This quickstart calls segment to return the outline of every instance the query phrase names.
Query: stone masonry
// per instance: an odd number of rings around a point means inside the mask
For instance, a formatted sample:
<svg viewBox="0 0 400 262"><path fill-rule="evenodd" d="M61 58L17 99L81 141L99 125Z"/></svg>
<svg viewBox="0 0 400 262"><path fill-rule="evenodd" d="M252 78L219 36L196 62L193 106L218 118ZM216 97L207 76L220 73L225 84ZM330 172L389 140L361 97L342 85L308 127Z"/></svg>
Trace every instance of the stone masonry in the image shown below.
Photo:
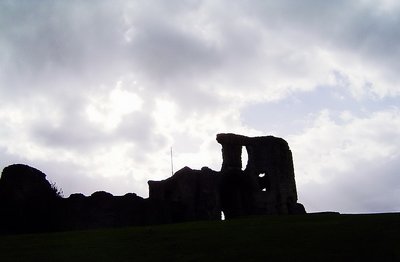
<svg viewBox="0 0 400 262"><path fill-rule="evenodd" d="M227 219L251 215L286 214L306 214L304 207L298 203L293 165L292 154L286 141L272 136L256 137L249 137L233 134L217 134L217 141L222 147L222 166L220 171L214 171L207 167L197 170L185 167L178 171L171 177L162 181L149 181L149 198L144 199L131 192L119 197L103 191L96 192L89 196L81 194L73 194L67 198L62 197L56 187L48 182L45 174L34 168L19 164L4 168L0 181L0 234L87 229L91 228L133 226L201 220L220 220L222 211ZM243 163L242 156L246 150L248 157L247 163Z"/></svg>

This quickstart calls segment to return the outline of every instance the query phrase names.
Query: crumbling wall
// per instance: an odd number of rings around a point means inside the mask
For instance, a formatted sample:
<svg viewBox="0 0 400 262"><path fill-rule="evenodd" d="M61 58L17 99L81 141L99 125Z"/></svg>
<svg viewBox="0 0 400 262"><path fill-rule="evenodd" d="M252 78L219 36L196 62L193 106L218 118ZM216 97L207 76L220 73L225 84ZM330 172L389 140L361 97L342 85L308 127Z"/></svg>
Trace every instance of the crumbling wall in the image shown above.
<svg viewBox="0 0 400 262"><path fill-rule="evenodd" d="M149 181L150 200L157 203L161 207L158 215L168 221L182 221L219 218L222 210L227 218L231 218L248 215L273 214L288 214L305 213L303 206L297 202L297 195L293 165L292 154L286 141L272 136L256 137L249 137L233 134L217 134L217 140L222 146L222 165L220 173L209 169L195 170L186 167L178 171L172 177L162 181ZM242 163L243 150L247 150L248 158L248 163Z"/></svg>
<svg viewBox="0 0 400 262"><path fill-rule="evenodd" d="M149 198L154 205L158 207L155 215L158 221L165 222L178 222L196 220L215 220L220 218L221 212L219 197L218 182L218 173L206 167L199 170L194 170L188 167L185 167L178 171L171 177L162 181L149 181Z"/></svg>
<svg viewBox="0 0 400 262"><path fill-rule="evenodd" d="M233 134L219 134L216 139L222 146L222 154L223 161L221 171L222 180L221 189L222 208L227 217L232 217L251 214L289 214L298 212L297 195L293 165L292 154L286 141L282 139L271 136L257 137L249 137ZM248 163L242 163L241 158L243 148L247 150L248 158Z"/></svg>
<svg viewBox="0 0 400 262"><path fill-rule="evenodd" d="M4 168L0 180L0 233L21 233L40 232L60 230L69 230L136 225L143 225L149 222L147 210L146 200L132 193L129 193L123 196L114 196L109 193L101 191L93 193L90 197L82 194L72 194L69 198L64 198L59 195L56 188L49 183L44 173L32 167L20 164L16 164Z"/></svg>
<svg viewBox="0 0 400 262"><path fill-rule="evenodd" d="M52 230L57 216L56 208L59 206L61 198L59 196L56 189L46 180L46 175L40 171L27 165L17 164L6 167L3 171L0 180L0 233L17 232L39 232Z"/></svg>
<svg viewBox="0 0 400 262"><path fill-rule="evenodd" d="M81 194L74 194L67 198L63 198L58 194L57 189L46 180L46 175L37 169L24 165L13 165L5 168L0 179L0 233L26 232L79 229L169 223L198 220L220 220L222 210L227 219L240 216L266 214L294 214L305 213L304 207L297 202L297 196L292 155L286 140L270 136L260 137L249 137L233 134L217 134L217 140L222 146L222 166L219 172L204 167L200 171L186 167L178 171L171 177L162 181L149 181L149 199L144 199L132 193L121 196L114 196L107 192L99 191L87 197ZM248 158L247 164L242 161L243 150L247 150Z"/></svg>

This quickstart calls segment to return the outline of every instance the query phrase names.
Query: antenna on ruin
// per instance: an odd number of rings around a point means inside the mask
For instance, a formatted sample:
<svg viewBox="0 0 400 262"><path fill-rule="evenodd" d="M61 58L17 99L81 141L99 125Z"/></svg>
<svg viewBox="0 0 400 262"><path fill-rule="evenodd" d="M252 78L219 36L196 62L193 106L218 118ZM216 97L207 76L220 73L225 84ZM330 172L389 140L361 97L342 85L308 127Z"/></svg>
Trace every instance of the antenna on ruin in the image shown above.
<svg viewBox="0 0 400 262"><path fill-rule="evenodd" d="M172 146L170 149L171 164L171 173L173 176L174 173L174 171L173 168L174 170L173 165L173 155Z"/></svg>

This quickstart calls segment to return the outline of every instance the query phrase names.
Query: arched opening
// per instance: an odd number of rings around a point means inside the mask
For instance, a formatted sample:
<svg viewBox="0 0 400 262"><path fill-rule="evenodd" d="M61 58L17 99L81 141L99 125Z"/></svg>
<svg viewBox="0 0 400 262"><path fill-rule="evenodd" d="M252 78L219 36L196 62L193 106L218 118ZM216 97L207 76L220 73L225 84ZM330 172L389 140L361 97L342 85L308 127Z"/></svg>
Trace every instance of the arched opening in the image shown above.
<svg viewBox="0 0 400 262"><path fill-rule="evenodd" d="M245 146L242 147L241 162L242 166L242 170L245 170L247 166L248 162L248 154L247 150Z"/></svg>

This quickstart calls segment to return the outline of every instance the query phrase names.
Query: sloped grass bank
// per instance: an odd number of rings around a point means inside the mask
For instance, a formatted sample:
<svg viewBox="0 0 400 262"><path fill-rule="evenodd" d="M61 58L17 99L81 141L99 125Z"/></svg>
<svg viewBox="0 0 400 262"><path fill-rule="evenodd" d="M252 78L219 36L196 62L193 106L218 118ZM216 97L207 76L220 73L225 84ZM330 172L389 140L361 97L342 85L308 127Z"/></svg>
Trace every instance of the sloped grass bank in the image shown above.
<svg viewBox="0 0 400 262"><path fill-rule="evenodd" d="M392 214L346 215L327 214L294 216L270 216L246 218L229 221L197 222L158 226L111 229L43 234L25 235L0 236L0 261L69 261L164 261L322 261L400 261L400 213Z"/></svg>

